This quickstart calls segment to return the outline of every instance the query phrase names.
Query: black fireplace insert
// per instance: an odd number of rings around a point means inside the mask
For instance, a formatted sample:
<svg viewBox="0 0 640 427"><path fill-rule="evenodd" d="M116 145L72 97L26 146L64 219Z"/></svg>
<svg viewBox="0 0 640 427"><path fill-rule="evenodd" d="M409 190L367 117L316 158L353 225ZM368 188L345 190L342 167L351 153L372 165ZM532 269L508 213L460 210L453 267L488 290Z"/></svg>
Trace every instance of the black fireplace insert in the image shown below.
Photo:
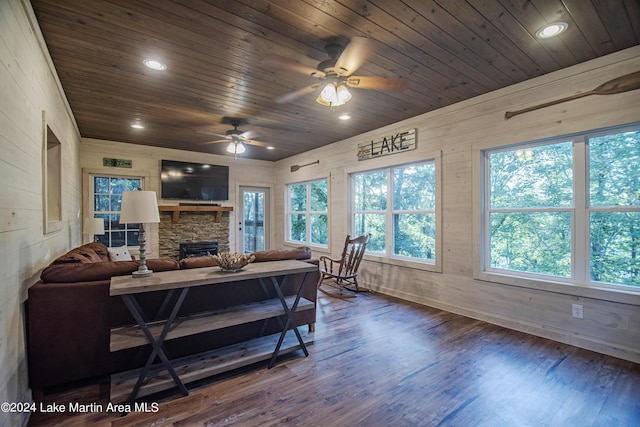
<svg viewBox="0 0 640 427"><path fill-rule="evenodd" d="M205 256L218 254L218 242L188 242L186 243L179 243L179 250L180 252L179 257L180 259Z"/></svg>

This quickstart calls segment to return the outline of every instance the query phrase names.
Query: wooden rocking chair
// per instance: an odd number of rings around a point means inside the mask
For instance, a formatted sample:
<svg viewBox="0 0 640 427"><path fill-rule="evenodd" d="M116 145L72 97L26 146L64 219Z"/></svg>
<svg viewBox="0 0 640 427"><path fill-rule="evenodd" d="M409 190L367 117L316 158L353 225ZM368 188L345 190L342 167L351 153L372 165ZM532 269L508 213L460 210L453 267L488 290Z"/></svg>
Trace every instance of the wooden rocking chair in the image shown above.
<svg viewBox="0 0 640 427"><path fill-rule="evenodd" d="M319 259L319 267L320 277L318 283L318 290L330 296L341 298L352 298L357 295L346 295L342 293L344 289L354 292L370 292L369 289L360 288L357 281L358 268L366 249L366 247L371 237L371 233L352 239L350 235L347 236L342 254L340 259L334 259L327 256L321 256ZM328 291L322 287L323 285L330 286L337 290L339 293Z"/></svg>

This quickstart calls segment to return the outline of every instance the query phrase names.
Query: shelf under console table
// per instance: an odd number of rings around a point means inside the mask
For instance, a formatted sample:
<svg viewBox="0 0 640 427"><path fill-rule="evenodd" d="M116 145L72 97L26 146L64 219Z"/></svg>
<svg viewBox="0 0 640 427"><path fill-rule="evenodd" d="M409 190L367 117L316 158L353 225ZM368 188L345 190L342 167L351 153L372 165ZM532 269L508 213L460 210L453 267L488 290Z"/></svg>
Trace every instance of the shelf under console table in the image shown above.
<svg viewBox="0 0 640 427"><path fill-rule="evenodd" d="M121 297L138 324L112 328L110 350L115 351L151 344L153 350L144 368L112 375L110 401L119 402L126 400L130 402L139 397L151 394L177 386L184 395L189 393L183 384L270 358L269 368L273 365L277 356L300 349L308 356L306 345L313 343L313 333L307 333L303 338L295 322L294 313L314 309L314 302L300 297L308 275L317 269L315 265L300 261L290 260L248 264L242 271L235 273L223 273L217 267L161 272L147 278L115 277L111 279L110 295ZM169 360L162 347L163 341L272 318L285 315L287 320L283 323L281 332L187 357ZM219 284L258 278L263 287L273 285L278 297L211 311L178 317L177 313L189 289L195 286ZM175 301L168 319L159 321L145 321L135 295L159 290L179 291L180 295ZM304 278L297 295L283 296L281 288L287 276L304 272ZM285 337L287 330L292 330L296 336ZM162 363L152 365L156 355Z"/></svg>
<svg viewBox="0 0 640 427"><path fill-rule="evenodd" d="M280 334L273 334L206 352L173 360L172 362L178 375L185 384L259 362L270 359ZM137 369L111 375L110 400L115 403L127 401L139 377L141 370ZM154 365L149 373L149 379L140 390L136 397L144 397L162 391L170 389L176 386L173 380L161 366ZM299 344L294 336L288 336L284 339L278 355L286 354L301 349ZM313 333L303 333L304 344L308 346L313 344Z"/></svg>

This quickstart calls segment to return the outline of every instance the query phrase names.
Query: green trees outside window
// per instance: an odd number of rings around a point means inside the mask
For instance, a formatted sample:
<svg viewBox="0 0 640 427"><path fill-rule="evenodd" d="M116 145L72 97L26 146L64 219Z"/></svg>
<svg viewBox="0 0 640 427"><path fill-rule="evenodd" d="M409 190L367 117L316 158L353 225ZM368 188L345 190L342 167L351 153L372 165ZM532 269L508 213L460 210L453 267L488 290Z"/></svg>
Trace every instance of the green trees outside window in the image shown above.
<svg viewBox="0 0 640 427"><path fill-rule="evenodd" d="M490 209L489 214L491 267L495 268L567 277L571 276L571 220L573 201L573 171L572 144L570 141L541 146L529 147L490 154Z"/></svg>
<svg viewBox="0 0 640 427"><path fill-rule="evenodd" d="M367 252L431 261L436 259L436 223L435 204L436 196L435 163L431 161L354 174L352 178L353 235L371 233L372 237L367 247Z"/></svg>
<svg viewBox="0 0 640 427"><path fill-rule="evenodd" d="M367 251L371 252L384 253L386 246L386 220L387 200L389 196L388 189L388 184L387 171L376 171L365 173L357 174L353 176L353 189L352 193L353 201L353 232L354 236L363 235L370 232L372 236L367 246Z"/></svg>
<svg viewBox="0 0 640 427"><path fill-rule="evenodd" d="M257 191L244 191L243 209L244 211L243 225L244 235L244 253L251 253L257 251L265 251L265 214L264 210L265 206L265 192Z"/></svg>
<svg viewBox="0 0 640 427"><path fill-rule="evenodd" d="M328 246L328 180L321 180L304 183L289 184L288 189L288 225L289 231L288 240L291 241L324 246Z"/></svg>
<svg viewBox="0 0 640 427"><path fill-rule="evenodd" d="M102 218L105 222L105 235L96 236L97 240L103 243L109 247L132 246L138 246L139 224L120 224L119 221L122 197L123 191L130 191L142 188L142 180L139 178L115 177L111 176L93 176L92 182L93 186L93 207L96 217Z"/></svg>
<svg viewBox="0 0 640 427"><path fill-rule="evenodd" d="M583 283L598 282L619 285L640 286L640 130L634 128L589 135L582 135L555 142L525 145L515 148L493 150L486 153L488 181L485 197L485 223L486 265L491 269L546 275Z"/></svg>
<svg viewBox="0 0 640 427"><path fill-rule="evenodd" d="M640 287L640 130L635 130L590 138L588 148L589 179L590 277L592 281L614 283Z"/></svg>

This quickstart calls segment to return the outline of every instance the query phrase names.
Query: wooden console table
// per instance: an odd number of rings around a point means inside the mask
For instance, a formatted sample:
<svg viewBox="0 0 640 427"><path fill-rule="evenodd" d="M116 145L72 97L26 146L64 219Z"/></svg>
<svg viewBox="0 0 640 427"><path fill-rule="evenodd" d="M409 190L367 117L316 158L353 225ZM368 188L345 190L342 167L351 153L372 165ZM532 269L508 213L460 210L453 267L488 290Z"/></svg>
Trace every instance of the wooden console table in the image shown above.
<svg viewBox="0 0 640 427"><path fill-rule="evenodd" d="M139 397L177 386L183 395L187 395L186 383L270 358L269 368L273 366L278 355L301 349L308 356L306 345L312 343L311 333L304 340L297 328L295 313L304 310L313 309L315 303L300 297L308 275L317 269L317 265L295 260L250 263L241 272L225 273L215 267L159 272L148 278L133 278L129 276L118 276L111 279L110 296L120 296L138 324L111 329L110 351L116 351L151 344L152 352L143 368L113 375L111 383L111 402L132 401ZM286 315L281 333L258 338L247 342L179 359L169 360L163 349L163 341L270 318ZM273 285L278 298L251 303L177 318L177 313L191 287L239 281L257 278L265 288L269 282ZM180 291L166 321L145 321L145 316L136 300L136 295L159 290L169 290L165 303L169 302L174 291ZM304 278L296 296L284 297L282 287L288 276L304 272ZM295 338L284 339L289 328L295 332ZM157 355L162 363L152 365Z"/></svg>

